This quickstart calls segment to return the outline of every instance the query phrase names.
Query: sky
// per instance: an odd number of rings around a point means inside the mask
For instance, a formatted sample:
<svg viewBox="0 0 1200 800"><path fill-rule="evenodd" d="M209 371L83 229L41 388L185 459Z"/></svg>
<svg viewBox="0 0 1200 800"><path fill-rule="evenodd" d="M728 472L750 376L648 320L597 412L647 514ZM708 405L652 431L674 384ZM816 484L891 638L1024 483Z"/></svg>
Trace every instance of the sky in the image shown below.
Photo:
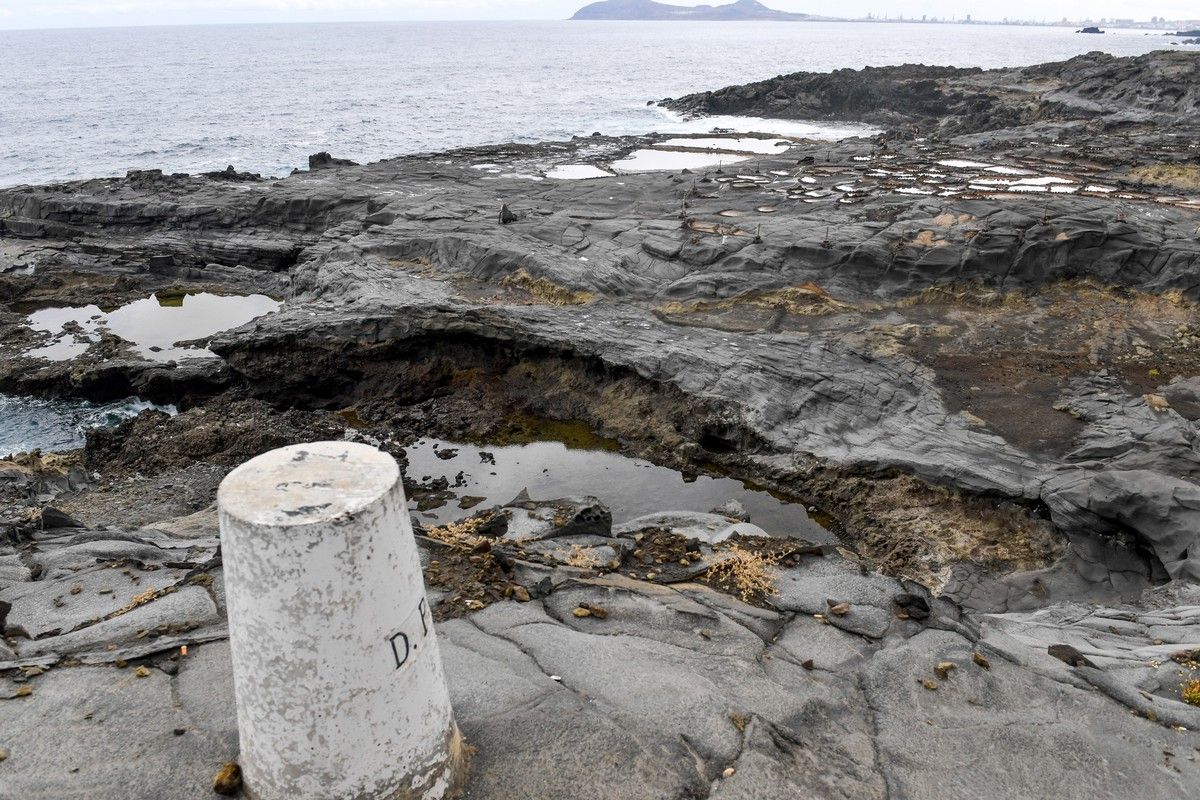
<svg viewBox="0 0 1200 800"><path fill-rule="evenodd" d="M565 19L588 0L0 0L0 29L206 23L407 20ZM1200 1L1191 0L1011 0L999 5L993 0L841 0L836 6L837 17L892 16L918 17L924 14L939 17L973 15L975 19L998 19L1002 17L1030 19L1130 18L1148 20L1152 15L1171 19L1200 17ZM768 6L782 10L830 14L830 4L816 0L764 0ZM676 5L696 5L688 0L673 0ZM729 0L707 0L712 4L722 4Z"/></svg>

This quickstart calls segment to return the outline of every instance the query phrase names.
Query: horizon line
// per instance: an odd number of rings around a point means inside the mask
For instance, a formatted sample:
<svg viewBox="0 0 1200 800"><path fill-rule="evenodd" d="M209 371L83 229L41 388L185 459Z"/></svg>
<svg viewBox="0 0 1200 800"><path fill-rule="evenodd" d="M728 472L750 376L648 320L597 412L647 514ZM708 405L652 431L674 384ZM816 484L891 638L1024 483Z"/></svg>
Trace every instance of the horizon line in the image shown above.
<svg viewBox="0 0 1200 800"><path fill-rule="evenodd" d="M817 24L834 22L883 24L887 23L908 24L987 25L1005 26L1056 27L1096 23L1096 20L970 19L938 19L859 17L851 18L821 17L798 20L641 20L576 19L555 17L551 18L511 18L437 19L404 18L388 19L274 20L188 22L174 22L78 25L55 25L36 27L6 27L0 24L0 33L13 32L68 31L241 26L296 25L351 25L356 24L489 23L568 22L597 23L626 22L649 23L687 23L704 22L724 24L757 23ZM1170 27L1171 23L1194 22L1190 20L1163 20L1161 27ZM1151 20L1132 20L1137 25L1153 24Z"/></svg>

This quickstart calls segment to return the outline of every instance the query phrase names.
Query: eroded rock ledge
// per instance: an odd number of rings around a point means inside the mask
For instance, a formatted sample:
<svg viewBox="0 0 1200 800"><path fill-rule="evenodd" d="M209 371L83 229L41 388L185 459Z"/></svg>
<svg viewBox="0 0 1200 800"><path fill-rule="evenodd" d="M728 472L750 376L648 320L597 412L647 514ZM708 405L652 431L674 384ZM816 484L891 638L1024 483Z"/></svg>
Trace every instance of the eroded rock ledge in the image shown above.
<svg viewBox="0 0 1200 800"><path fill-rule="evenodd" d="M229 172L196 177L155 174L0 191L0 392L110 399L132 394L179 405L91 435L84 452L0 462L0 616L9 700L0 701L0 745L23 796L73 797L126 788L134 750L147 797L202 797L214 769L235 754L217 532L210 507L219 478L243 459L289 442L349 436L379 443L400 457L419 434L487 440L515 413L585 423L631 452L689 471L718 470L801 497L834 517L845 551L795 552L777 565L776 594L750 600L701 579L699 559L670 572L627 562L650 528L515 549L500 542L487 575L452 570L455 541L429 536L430 586L450 610L440 628L462 728L479 749L471 797L578 797L977 796L989 787L1031 796L1054 784L1064 796L1187 796L1198 789L1196 711L1181 696L1199 648L1200 500L1196 419L1200 419L1200 204L1196 200L1195 81L1158 79L1193 74L1200 57L1171 53L1125 60L1098 56L1005 72L900 69L780 79L748 92L721 92L691 110L842 115L900 127L875 138L793 143L786 152L695 171L562 181L544 178L558 164L608 166L664 137L590 138L562 144L481 148L356 166L323 160L324 168L271 181ZM281 311L205 342L220 357L158 363L108 335L75 360L50 363L27 354L46 338L24 324L30 310L198 291L269 294L286 300ZM919 115L851 113L893 92Z"/></svg>

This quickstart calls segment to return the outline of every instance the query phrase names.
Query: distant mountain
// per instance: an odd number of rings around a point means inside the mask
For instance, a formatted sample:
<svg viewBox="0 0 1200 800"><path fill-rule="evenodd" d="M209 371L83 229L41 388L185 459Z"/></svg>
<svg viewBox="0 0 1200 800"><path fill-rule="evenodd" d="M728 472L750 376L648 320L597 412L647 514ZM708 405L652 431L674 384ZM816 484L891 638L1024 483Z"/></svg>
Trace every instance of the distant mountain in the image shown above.
<svg viewBox="0 0 1200 800"><path fill-rule="evenodd" d="M737 0L729 5L715 6L704 5L685 7L656 2L652 0L599 0L581 9L570 19L577 20L688 20L729 21L762 20L797 21L822 19L818 16L800 13L790 13L771 9L756 0Z"/></svg>

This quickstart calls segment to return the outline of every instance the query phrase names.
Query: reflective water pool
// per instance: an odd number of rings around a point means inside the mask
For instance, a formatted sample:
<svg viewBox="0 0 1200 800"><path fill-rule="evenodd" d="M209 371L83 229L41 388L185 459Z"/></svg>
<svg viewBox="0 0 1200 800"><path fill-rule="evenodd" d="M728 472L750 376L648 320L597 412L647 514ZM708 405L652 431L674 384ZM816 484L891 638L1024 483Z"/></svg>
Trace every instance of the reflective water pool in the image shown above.
<svg viewBox="0 0 1200 800"><path fill-rule="evenodd" d="M469 516L479 510L511 501L524 489L535 499L548 499L593 494L610 508L615 524L648 514L669 511L707 512L733 499L739 502L749 514L751 522L776 536L797 536L820 542L834 542L834 536L811 518L805 505L784 500L728 477L691 476L604 448L607 440L576 441L574 448L558 441L542 441L519 445L481 446L425 438L407 449L409 479L426 484L430 479L445 478L457 498L423 512L430 524L442 524Z"/></svg>
<svg viewBox="0 0 1200 800"><path fill-rule="evenodd" d="M52 343L28 351L27 355L54 361L68 360L83 354L93 344L100 341L100 331L107 331L133 344L137 353L148 360L165 361L214 355L205 348L177 346L176 343L205 337L240 326L258 317L277 311L282 303L264 295L234 296L200 293L180 296L152 296L106 312L97 306L46 308L28 315L27 324L35 330L53 334Z"/></svg>

